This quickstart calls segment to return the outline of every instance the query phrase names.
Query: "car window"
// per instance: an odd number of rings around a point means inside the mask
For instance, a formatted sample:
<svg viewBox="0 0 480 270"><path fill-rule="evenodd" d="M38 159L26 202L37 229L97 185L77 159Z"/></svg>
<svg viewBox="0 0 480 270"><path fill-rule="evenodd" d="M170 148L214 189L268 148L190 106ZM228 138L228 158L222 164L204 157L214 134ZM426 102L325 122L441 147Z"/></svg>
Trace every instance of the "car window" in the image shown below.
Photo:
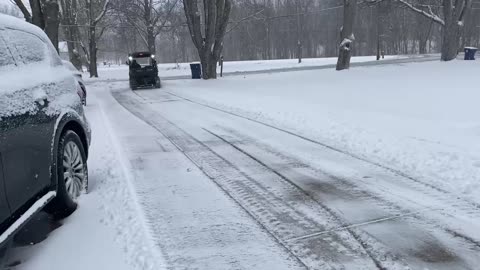
<svg viewBox="0 0 480 270"><path fill-rule="evenodd" d="M6 67L11 65L15 65L15 63L14 59L9 50L9 49L1 38L0 39L0 69L2 69Z"/></svg>
<svg viewBox="0 0 480 270"><path fill-rule="evenodd" d="M44 62L46 59L46 54L47 48L45 43L38 37L32 34L23 31L8 29L7 32L7 42L14 45L17 50L17 52L25 64L29 64L33 63Z"/></svg>
<svg viewBox="0 0 480 270"><path fill-rule="evenodd" d="M78 72L79 72L73 65L71 62L67 61L62 61L63 64L66 68L75 73Z"/></svg>
<svg viewBox="0 0 480 270"><path fill-rule="evenodd" d="M50 57L50 64L53 66L63 66L62 60L61 59L58 53L55 49L53 45L51 42L47 42L49 43L47 44Z"/></svg>
<svg viewBox="0 0 480 270"><path fill-rule="evenodd" d="M133 60L135 60L139 65L143 67L146 66L150 66L152 61L151 57L141 57L137 58L133 58Z"/></svg>

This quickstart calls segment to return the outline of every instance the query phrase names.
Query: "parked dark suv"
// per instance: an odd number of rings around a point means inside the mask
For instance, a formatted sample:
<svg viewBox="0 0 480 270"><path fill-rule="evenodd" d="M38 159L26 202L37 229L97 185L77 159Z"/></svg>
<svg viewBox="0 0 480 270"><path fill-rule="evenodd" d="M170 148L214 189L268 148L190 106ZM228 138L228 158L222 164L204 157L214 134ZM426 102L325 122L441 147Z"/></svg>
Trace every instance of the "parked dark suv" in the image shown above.
<svg viewBox="0 0 480 270"><path fill-rule="evenodd" d="M37 212L43 209L57 218L63 218L71 214L76 208L76 198L86 189L88 181L87 158L90 139L90 132L79 95L79 86L69 70L65 68L53 46L45 34L37 27L10 16L0 15L0 235L0 243L2 247L27 220Z"/></svg>

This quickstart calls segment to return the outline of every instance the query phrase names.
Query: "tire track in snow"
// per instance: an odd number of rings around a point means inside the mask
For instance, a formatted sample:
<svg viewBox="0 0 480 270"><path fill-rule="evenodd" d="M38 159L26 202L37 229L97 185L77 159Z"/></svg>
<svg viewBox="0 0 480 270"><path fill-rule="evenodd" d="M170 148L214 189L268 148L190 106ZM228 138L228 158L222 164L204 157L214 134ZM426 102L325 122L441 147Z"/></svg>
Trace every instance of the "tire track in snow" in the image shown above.
<svg viewBox="0 0 480 270"><path fill-rule="evenodd" d="M434 222L422 218L414 222L422 222L423 229L426 227L435 231L432 235L428 230L418 230L428 237L422 237L428 239L426 247L422 247L419 251L411 251L409 254L430 262L440 261L443 263L450 261L455 261L455 267L462 267L469 269L460 259L456 258L455 254L448 251L450 246L458 248L464 246L471 250L478 250L478 241L467 235L476 235L476 233L471 234L471 232L464 234L450 227L450 229L444 226L440 227L438 221ZM387 210L392 207L392 213L399 213L394 215L386 211L387 215L378 217L379 221L393 221L401 217L416 218L426 210L410 210L410 208L400 207L391 203L388 199L393 199L387 196L387 200L382 200L378 197L374 198L363 190L363 192L355 192L356 198L366 201L370 199L375 204L383 204L383 209ZM470 220L474 221L475 217L479 218L479 211L466 202L450 197L420 185L415 188L421 191L419 196L427 195L435 198L439 201L441 205L454 205L451 209L462 210L462 215L465 214L469 216ZM159 99L170 98L163 92L148 92L153 95L147 95L147 100L161 98ZM291 161L287 164L283 164L282 167L296 167L303 168L308 166L297 161ZM396 180L399 176L386 172L387 180L389 175L394 176ZM437 238L442 240L449 239L453 241L451 243L443 241L438 242ZM415 230L410 230L407 235L415 235ZM408 183L408 186L412 186L411 182L401 179L403 182ZM371 224L372 219L365 221L367 226ZM343 179L346 184L353 179ZM467 256L467 261L472 262L471 258ZM220 154L226 157L230 155ZM349 227L348 223L343 227ZM459 202L464 204L459 206ZM321 231L321 235L326 231ZM456 227L458 228L463 231L461 227ZM215 142L212 147L215 148ZM400 226L404 228L409 226ZM241 165L236 167L242 168ZM462 254L458 251L457 254ZM210 108L203 108L207 110ZM201 116L201 109L199 112ZM206 107L204 106L198 108Z"/></svg>
<svg viewBox="0 0 480 270"><path fill-rule="evenodd" d="M114 96L125 108L160 132L166 137L229 196L235 201L280 244L306 267L310 269L336 269L340 268L353 269L359 269L359 265L365 269L387 269L377 259L370 258L365 248L367 244L345 231L334 232L321 237L299 242L287 241L293 237L315 232L319 229L325 230L332 229L339 226L337 218L299 190L279 179L260 179L269 181L276 187L266 186L253 176L247 175L221 155L159 114L151 110L127 92L115 92ZM287 191L291 192L298 200L287 202L282 196ZM406 265L392 259L388 261L388 265L395 265L403 268ZM222 143L225 147L231 147L227 144ZM370 239L371 244L375 239Z"/></svg>
<svg viewBox="0 0 480 270"><path fill-rule="evenodd" d="M379 191L372 191L372 186L367 184L369 182L358 179L347 179L333 175L322 170L307 164L296 158L283 154L279 151L265 144L259 142L250 137L235 130L223 127L219 128L234 136L246 146L251 145L270 155L275 157L287 164L295 164L297 167L309 170L316 175L325 175L335 180L335 184L341 186L343 190L348 190L352 194L351 198L369 198L373 200L389 206L400 215L407 213L420 212L418 213L429 212L436 212L445 219L455 220L458 228L463 225L461 221L457 221L454 216L445 213L455 213L464 218L468 218L468 222L472 224L479 224L480 215L480 211L468 204L459 205L456 198L446 198L441 194L429 194L429 191L425 192L425 195L429 195L438 200L434 205L443 205L438 207L438 211L424 211L418 206L412 210L406 206L405 198L400 198L401 192L397 194L391 194L394 196L387 197ZM435 224L443 230L451 235L462 239L472 245L480 249L480 240L476 239L446 225L437 225L445 220L438 218L429 218L433 224ZM392 203L391 197L395 197L397 201ZM413 199L409 202L415 202ZM365 186L360 186L361 183ZM424 215L422 218L425 219Z"/></svg>
<svg viewBox="0 0 480 270"><path fill-rule="evenodd" d="M209 130L204 128L204 130L211 134L220 140L229 145L238 151L247 156L283 180L302 193L307 197L318 204L321 208L328 212L330 216L332 216L335 221L350 234L353 236L366 252L370 259L374 262L375 266L379 269L386 269L375 255L371 247L367 244L368 240L367 241L363 240L359 233L355 232L355 230L348 227L342 219L329 207L320 201L316 199L308 192L301 187L293 181L260 160L224 138L221 136ZM293 239L299 239L301 238L306 239L311 237L300 236L300 237L293 238L287 240L290 241Z"/></svg>
<svg viewBox="0 0 480 270"><path fill-rule="evenodd" d="M419 214L440 210L438 209L420 209L408 210L403 207L369 192L346 179L339 178L312 167L293 157L286 156L263 144L258 143L246 135L242 135L236 131L226 128L220 128L231 134L235 135L230 140L209 130L205 130L264 166L266 169L271 171L286 181L290 182L306 193L321 204L326 200L327 208L329 203L322 191L318 194L309 191L308 186L302 186L286 175L290 169L288 164L296 164L295 170L303 170L312 174L312 179L321 182L325 175L333 180L337 186L333 195L352 200L353 204L348 206L344 205L335 211L335 205L333 202L332 214L338 217L344 225L335 230L340 230L366 226L373 224L387 221L391 223L397 220L401 223L401 218L408 218L409 224L413 222L420 232L422 229L429 237L429 232L439 230L444 232L440 234L448 234L450 239L449 244L453 245L457 244L457 250L470 246L474 253L480 251L480 244L477 240L451 229L438 224L439 220L433 221L424 221L425 218ZM353 207L361 202L368 206L369 211L381 210L392 215L354 223L344 220L349 215L344 214L342 210ZM445 255L450 253L451 246L443 246L439 242L437 246L432 245L430 252L433 254L440 254ZM258 151L268 152L268 155L278 157L281 161L268 159L270 162L261 161L267 156L258 157ZM320 231L316 233L293 239L295 241L318 236L330 232L328 231ZM460 238L464 241L454 241L454 238ZM451 254L451 259L454 260L457 255ZM406 223L402 226L412 226ZM373 237L380 240L377 236L373 235ZM466 269L470 266L463 265ZM279 171L287 171L286 174ZM333 191L329 189L327 193ZM435 239L433 235L430 238Z"/></svg>
<svg viewBox="0 0 480 270"><path fill-rule="evenodd" d="M433 185L424 181L420 180L401 171L380 163L355 154L332 146L321 141L304 136L294 132L256 119L223 109L201 102L175 94L171 92L167 92L167 93L191 103L208 108L256 123L276 130L293 136L303 140L320 146L325 148L345 155L383 169L403 178L411 181L415 186L422 186L435 191L435 192L452 197L456 197L456 200L461 202L462 204L467 203L479 210L480 210L480 204L471 201L466 199L457 197L449 191Z"/></svg>

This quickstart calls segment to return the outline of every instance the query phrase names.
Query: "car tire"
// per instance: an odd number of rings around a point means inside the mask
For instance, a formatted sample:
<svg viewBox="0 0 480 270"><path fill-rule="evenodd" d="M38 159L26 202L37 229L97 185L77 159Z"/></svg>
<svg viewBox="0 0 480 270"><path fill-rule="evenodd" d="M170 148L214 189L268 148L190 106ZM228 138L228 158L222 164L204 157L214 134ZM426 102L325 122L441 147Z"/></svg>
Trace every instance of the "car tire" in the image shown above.
<svg viewBox="0 0 480 270"><path fill-rule="evenodd" d="M88 186L88 170L86 153L82 142L78 134L70 130L68 130L62 134L59 141L57 151L57 161L55 167L56 167L57 191L56 197L46 206L45 211L50 214L56 219L62 219L67 217L75 211L77 207L76 199Z"/></svg>
<svg viewBox="0 0 480 270"><path fill-rule="evenodd" d="M159 77L156 77L155 82L155 87L157 88L161 88L161 81Z"/></svg>

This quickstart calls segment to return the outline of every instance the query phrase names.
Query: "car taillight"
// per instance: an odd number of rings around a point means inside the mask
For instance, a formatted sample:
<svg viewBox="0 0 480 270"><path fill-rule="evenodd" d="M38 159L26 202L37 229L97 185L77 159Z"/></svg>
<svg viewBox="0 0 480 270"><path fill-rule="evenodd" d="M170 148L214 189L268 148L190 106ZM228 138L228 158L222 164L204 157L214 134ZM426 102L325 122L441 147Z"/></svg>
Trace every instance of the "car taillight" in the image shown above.
<svg viewBox="0 0 480 270"><path fill-rule="evenodd" d="M80 98L81 102L84 94L83 93L83 91L81 87L80 84L77 83L77 93Z"/></svg>

